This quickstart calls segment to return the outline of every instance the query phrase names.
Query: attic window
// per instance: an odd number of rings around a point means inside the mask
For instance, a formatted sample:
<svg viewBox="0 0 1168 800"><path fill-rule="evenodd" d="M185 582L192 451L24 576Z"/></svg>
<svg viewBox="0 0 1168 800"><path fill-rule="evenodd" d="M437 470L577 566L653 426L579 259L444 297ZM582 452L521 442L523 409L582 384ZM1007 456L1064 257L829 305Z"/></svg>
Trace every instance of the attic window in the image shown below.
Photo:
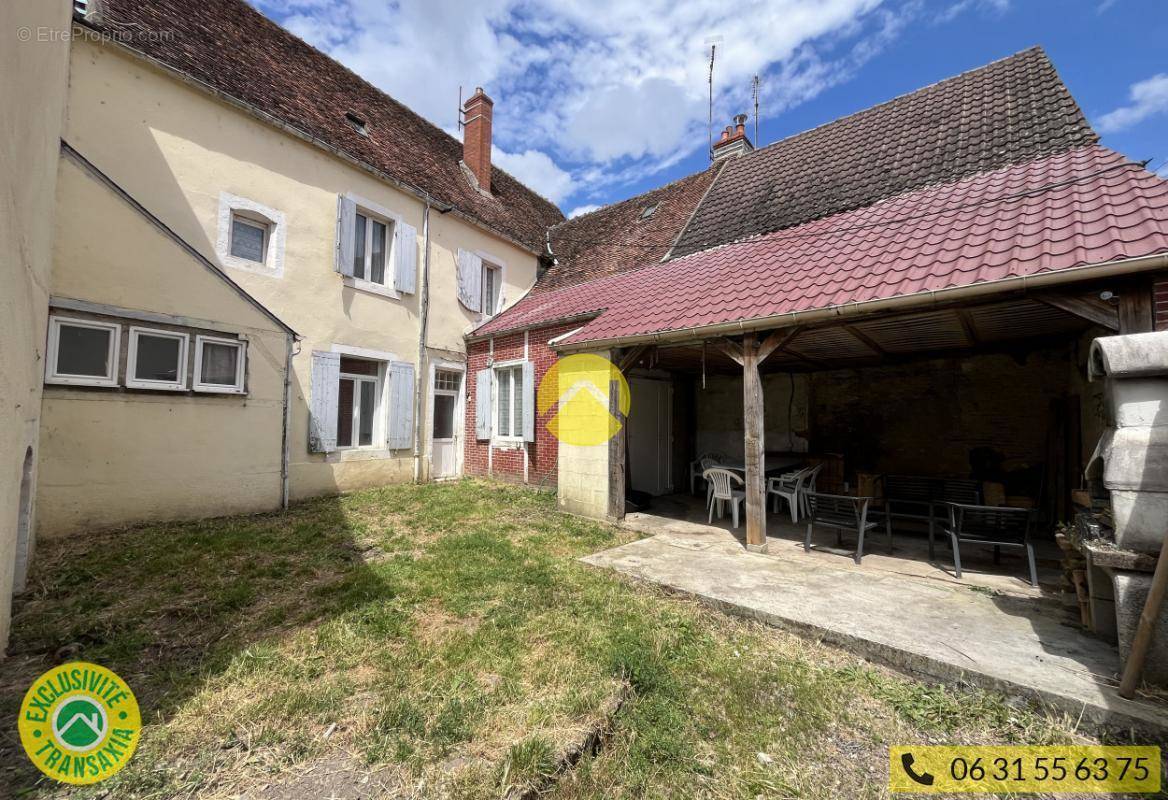
<svg viewBox="0 0 1168 800"><path fill-rule="evenodd" d="M73 0L73 13L84 17L88 10L88 0Z"/></svg>
<svg viewBox="0 0 1168 800"><path fill-rule="evenodd" d="M348 111L345 115L346 119L358 134L364 136L368 136L367 121L363 117L352 111Z"/></svg>
<svg viewBox="0 0 1168 800"><path fill-rule="evenodd" d="M658 202L653 204L645 207L640 215L640 219L642 220L650 218L655 212L660 204Z"/></svg>

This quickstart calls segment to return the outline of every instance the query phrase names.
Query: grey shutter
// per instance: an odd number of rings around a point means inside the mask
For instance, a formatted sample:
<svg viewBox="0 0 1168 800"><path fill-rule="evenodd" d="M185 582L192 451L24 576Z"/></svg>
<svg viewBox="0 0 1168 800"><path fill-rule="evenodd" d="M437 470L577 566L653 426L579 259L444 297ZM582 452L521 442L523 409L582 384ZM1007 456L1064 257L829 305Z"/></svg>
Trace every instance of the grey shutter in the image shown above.
<svg viewBox="0 0 1168 800"><path fill-rule="evenodd" d="M350 277L354 275L354 244L356 209L356 202L340 194L338 201L336 255L335 271Z"/></svg>
<svg viewBox="0 0 1168 800"><path fill-rule="evenodd" d="M399 221L394 224L394 287L397 291L408 294L413 294L416 290L417 256L417 234L415 228L404 222Z"/></svg>
<svg viewBox="0 0 1168 800"><path fill-rule="evenodd" d="M309 439L308 448L310 452L334 452L337 448L337 421L340 361L340 354L321 351L312 351Z"/></svg>
<svg viewBox="0 0 1168 800"><path fill-rule="evenodd" d="M491 438L492 418L493 377L491 368L477 371L476 380L476 440L487 440Z"/></svg>
<svg viewBox="0 0 1168 800"><path fill-rule="evenodd" d="M394 450L406 449L413 447L414 419L414 364L394 361L390 363L390 410L388 428L388 448Z"/></svg>
<svg viewBox="0 0 1168 800"><path fill-rule="evenodd" d="M457 271L458 293L459 302L469 310L477 312L481 311L482 279L482 262L480 257L471 252L459 249L457 253Z"/></svg>
<svg viewBox="0 0 1168 800"><path fill-rule="evenodd" d="M535 396L534 373L534 362L527 361L522 364L522 378L523 440L532 443L535 439L535 410L534 406Z"/></svg>

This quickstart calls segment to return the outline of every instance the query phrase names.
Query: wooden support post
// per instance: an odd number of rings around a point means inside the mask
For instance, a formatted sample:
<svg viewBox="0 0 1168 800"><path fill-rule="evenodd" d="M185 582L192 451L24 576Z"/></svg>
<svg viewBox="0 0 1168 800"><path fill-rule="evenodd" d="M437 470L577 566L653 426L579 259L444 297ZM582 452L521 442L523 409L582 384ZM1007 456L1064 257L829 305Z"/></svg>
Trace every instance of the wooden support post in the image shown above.
<svg viewBox="0 0 1168 800"><path fill-rule="evenodd" d="M745 500L747 549L754 552L767 552L766 532L765 473L764 409L762 383L758 367L759 351L755 334L749 333L744 336L742 349L744 385Z"/></svg>

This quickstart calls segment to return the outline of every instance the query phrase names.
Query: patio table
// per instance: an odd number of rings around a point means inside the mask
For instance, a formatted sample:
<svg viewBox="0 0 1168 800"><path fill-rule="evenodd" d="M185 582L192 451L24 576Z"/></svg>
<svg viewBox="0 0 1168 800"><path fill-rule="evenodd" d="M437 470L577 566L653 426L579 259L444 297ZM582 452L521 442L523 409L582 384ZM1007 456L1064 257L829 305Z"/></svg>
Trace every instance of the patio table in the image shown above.
<svg viewBox="0 0 1168 800"><path fill-rule="evenodd" d="M796 455L766 455L764 473L788 469L803 464L807 457ZM736 472L745 472L745 464L742 459L717 464L721 467Z"/></svg>

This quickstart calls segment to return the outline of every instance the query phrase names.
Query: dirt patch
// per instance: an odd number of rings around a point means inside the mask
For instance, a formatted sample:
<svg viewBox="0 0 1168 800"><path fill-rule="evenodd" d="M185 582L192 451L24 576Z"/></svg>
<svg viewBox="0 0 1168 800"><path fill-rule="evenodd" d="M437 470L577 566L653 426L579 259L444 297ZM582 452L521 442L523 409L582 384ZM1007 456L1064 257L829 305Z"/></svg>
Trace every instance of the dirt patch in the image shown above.
<svg viewBox="0 0 1168 800"><path fill-rule="evenodd" d="M348 753L333 753L319 760L298 768L296 775L277 784L269 784L241 795L248 800L303 800L307 798L329 798L333 800L371 800L375 798L402 798L414 796L398 771L383 767L370 768Z"/></svg>

